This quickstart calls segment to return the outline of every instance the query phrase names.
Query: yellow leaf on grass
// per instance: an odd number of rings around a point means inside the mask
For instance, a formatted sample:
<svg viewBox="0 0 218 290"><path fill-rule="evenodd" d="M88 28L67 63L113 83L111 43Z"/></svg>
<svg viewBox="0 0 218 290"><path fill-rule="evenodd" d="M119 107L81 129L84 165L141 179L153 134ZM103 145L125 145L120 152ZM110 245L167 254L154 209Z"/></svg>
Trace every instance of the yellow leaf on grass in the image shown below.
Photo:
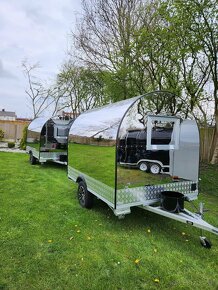
<svg viewBox="0 0 218 290"><path fill-rule="evenodd" d="M154 281L155 283L159 283L161 281L157 278L155 278Z"/></svg>
<svg viewBox="0 0 218 290"><path fill-rule="evenodd" d="M137 266L141 260L141 259L138 258L134 261Z"/></svg>
<svg viewBox="0 0 218 290"><path fill-rule="evenodd" d="M52 240L48 240L48 243L52 243Z"/></svg>

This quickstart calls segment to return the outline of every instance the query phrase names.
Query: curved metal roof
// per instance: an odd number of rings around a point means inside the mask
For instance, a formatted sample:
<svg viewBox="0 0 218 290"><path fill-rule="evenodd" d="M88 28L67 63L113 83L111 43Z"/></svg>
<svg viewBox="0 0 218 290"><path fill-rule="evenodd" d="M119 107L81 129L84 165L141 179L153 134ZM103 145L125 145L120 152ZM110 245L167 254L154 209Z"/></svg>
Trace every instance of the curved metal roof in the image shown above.
<svg viewBox="0 0 218 290"><path fill-rule="evenodd" d="M155 91L146 94L135 97L122 101L114 103L98 108L88 111L82 114L75 120L70 129L69 134L71 135L85 137L102 137L108 139L116 139L119 128L124 117L129 111L130 109L137 100L140 102L142 99L141 109L144 109L140 112L141 116L149 113L158 114L162 112L166 113L169 102L169 98L174 97L174 94L166 91ZM132 114L136 114L139 112L132 112ZM124 121L128 122L128 118ZM142 111L145 109L147 111Z"/></svg>
<svg viewBox="0 0 218 290"><path fill-rule="evenodd" d="M52 119L49 117L39 117L35 118L30 124L29 123L28 130L39 133L41 132L42 128L49 119Z"/></svg>
<svg viewBox="0 0 218 290"><path fill-rule="evenodd" d="M102 134L106 137L112 139L116 139L118 129L121 121L124 115L128 109L136 100L140 98L140 96L118 102L107 105L96 109L90 110L80 115L74 122L70 129L69 135L70 134L86 137L96 137Z"/></svg>

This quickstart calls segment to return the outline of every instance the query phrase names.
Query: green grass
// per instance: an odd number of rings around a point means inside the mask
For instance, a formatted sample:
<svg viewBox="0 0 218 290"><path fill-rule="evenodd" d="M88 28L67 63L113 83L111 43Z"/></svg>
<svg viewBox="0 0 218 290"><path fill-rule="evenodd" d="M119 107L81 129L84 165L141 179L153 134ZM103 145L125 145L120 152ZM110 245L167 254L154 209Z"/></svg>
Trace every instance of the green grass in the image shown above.
<svg viewBox="0 0 218 290"><path fill-rule="evenodd" d="M76 197L76 185L67 179L66 168L56 164L50 164L31 166L28 162L28 155L0 152L0 289L44 289L167 289L218 289L218 236L204 232L213 241L213 247L209 250L200 246L198 237L199 230L175 221L150 213L135 207L130 214L123 220L117 220L110 208L97 199L93 210L87 210L80 207ZM207 208L211 210L204 215L206 219L218 226L218 190L217 186L218 172L218 166L210 166L204 165L201 172L201 195L200 200L205 202ZM136 264L135 259L141 260Z"/></svg>

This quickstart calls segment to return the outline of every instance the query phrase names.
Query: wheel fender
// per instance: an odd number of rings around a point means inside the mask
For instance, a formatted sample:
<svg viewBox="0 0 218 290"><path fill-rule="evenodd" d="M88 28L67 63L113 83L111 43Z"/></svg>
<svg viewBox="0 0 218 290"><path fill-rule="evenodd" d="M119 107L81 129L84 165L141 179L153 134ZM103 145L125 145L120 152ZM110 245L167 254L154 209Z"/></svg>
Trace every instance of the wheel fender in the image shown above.
<svg viewBox="0 0 218 290"><path fill-rule="evenodd" d="M87 186L86 180L85 180L84 176L81 175L77 177L76 182L76 183L80 183L78 182L83 181L86 185Z"/></svg>

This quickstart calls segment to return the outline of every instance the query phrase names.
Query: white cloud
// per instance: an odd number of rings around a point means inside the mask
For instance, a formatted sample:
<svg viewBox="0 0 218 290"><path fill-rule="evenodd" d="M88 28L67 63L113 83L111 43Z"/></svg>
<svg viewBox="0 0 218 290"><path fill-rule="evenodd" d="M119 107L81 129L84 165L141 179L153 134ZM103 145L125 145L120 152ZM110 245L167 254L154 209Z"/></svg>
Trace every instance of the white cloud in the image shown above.
<svg viewBox="0 0 218 290"><path fill-rule="evenodd" d="M24 90L26 83L22 72L21 65L22 60L27 59L32 63L40 62L41 68L41 77L44 78L48 77L52 78L57 71L64 59L67 48L68 41L67 37L75 22L75 11L80 11L80 0L40 0L36 1L20 0L1 0L0 5L0 38L1 40L0 53L0 87L0 110L3 105L6 110L16 111L18 116L30 115ZM4 77L4 82L1 77Z"/></svg>
<svg viewBox="0 0 218 290"><path fill-rule="evenodd" d="M12 74L14 73L10 73L12 72L6 70L3 66L3 64L0 58L0 78L7 78L11 79L12 77L12 79L17 78Z"/></svg>

